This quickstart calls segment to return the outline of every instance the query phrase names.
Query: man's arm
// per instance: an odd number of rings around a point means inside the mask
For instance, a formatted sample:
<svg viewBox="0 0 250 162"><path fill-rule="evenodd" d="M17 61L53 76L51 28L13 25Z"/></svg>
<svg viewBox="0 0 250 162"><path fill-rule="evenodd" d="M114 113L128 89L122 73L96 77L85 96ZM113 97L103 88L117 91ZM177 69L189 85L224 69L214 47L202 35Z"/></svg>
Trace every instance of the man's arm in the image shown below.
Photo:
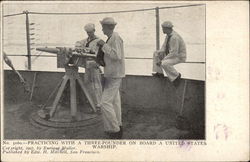
<svg viewBox="0 0 250 162"><path fill-rule="evenodd" d="M157 51L161 52L165 52L167 41L167 36L166 36L163 44L162 45L160 50Z"/></svg>
<svg viewBox="0 0 250 162"><path fill-rule="evenodd" d="M112 41L112 45L111 46L106 43L103 45L102 50L103 51L105 55L107 55L112 59L117 60L121 60L122 56L120 55L122 54L123 40L121 38L117 37L114 38L116 39Z"/></svg>

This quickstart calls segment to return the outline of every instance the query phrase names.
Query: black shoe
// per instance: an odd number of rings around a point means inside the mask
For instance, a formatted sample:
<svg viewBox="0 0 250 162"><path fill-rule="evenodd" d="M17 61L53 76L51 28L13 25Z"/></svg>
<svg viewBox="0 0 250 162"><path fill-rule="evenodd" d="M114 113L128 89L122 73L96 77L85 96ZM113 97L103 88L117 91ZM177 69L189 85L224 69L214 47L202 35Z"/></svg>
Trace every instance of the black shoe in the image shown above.
<svg viewBox="0 0 250 162"><path fill-rule="evenodd" d="M119 132L109 133L108 134L110 139L120 139L120 130Z"/></svg>
<svg viewBox="0 0 250 162"><path fill-rule="evenodd" d="M180 85L181 81L181 76L180 72L178 76L173 82L174 86L177 87Z"/></svg>
<svg viewBox="0 0 250 162"><path fill-rule="evenodd" d="M119 139L122 139L123 133L123 128L124 127L120 126L119 137Z"/></svg>
<svg viewBox="0 0 250 162"><path fill-rule="evenodd" d="M116 139L117 138L116 135L117 137L116 133L108 133L109 139Z"/></svg>
<svg viewBox="0 0 250 162"><path fill-rule="evenodd" d="M120 130L118 132L110 133L112 132L107 132L108 135L110 139L122 139L123 131L122 125L121 127L120 125Z"/></svg>
<svg viewBox="0 0 250 162"><path fill-rule="evenodd" d="M151 74L155 77L163 78L164 76L164 74L160 73L153 73Z"/></svg>

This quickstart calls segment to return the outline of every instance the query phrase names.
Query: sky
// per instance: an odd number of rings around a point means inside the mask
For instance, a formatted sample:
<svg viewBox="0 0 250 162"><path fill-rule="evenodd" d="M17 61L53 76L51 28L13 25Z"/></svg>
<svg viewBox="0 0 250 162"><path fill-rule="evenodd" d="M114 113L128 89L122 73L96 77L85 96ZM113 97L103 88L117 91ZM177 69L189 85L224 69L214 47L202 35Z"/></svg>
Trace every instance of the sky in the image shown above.
<svg viewBox="0 0 250 162"><path fill-rule="evenodd" d="M113 17L117 23L115 31L119 33L123 39L126 48L125 51L125 56L148 57L152 57L152 54L156 48L156 22L155 11L149 11L126 13L111 14L89 15L44 15L30 14L29 17L30 23L36 23L29 28L32 28L31 33L34 33L32 42L36 45L43 44L52 44L66 46L73 46L76 41L86 38L87 36L83 28L86 23L94 23L96 27L96 35L105 40L106 40L106 36L102 33L99 21L108 16ZM194 7L168 9L164 9L160 10L160 24L167 20L173 21L174 26L174 30L178 32L183 38L187 45L188 55L188 61L194 61L205 62L205 6L196 6ZM70 2L64 3L27 3L19 2L17 3L7 3L3 5L3 14L5 15L17 13L21 13L26 10L30 12L41 12L45 13L52 12L63 12L61 13L69 12L80 13L127 10L142 9L171 6L183 5L183 3L174 3L166 2L162 3L150 2L127 2L123 3L113 2L90 2L86 3L80 2L74 3ZM12 53L17 51L21 53L26 53L25 16L23 15L11 17L4 18L3 24L4 44L6 47L7 52ZM160 42L163 43L165 36L160 29ZM24 45L17 48L7 48L9 45Z"/></svg>
<svg viewBox="0 0 250 162"><path fill-rule="evenodd" d="M77 15L79 16L64 15L60 16L54 15L30 15L30 22L36 23L35 27L40 29L42 35L48 34L49 35L53 33L57 38L50 37L50 39L45 38L51 42L61 40L68 44L79 39L79 37L84 37L85 33L82 28L86 23L91 22L96 24L97 34L104 37L101 31L101 26L99 21L108 16L114 17L118 24L116 28L117 32L119 32L123 38L132 44L152 44L152 39L155 39L155 11L145 11L143 12L110 14L94 15ZM4 15L16 13L20 13L26 10L30 11L39 12L92 12L108 11L127 10L160 7L181 5L183 4L173 4L167 2L163 3L95 3L79 3L73 4L69 3L61 4L40 3L18 4L4 4L4 10L3 8ZM160 10L160 23L167 20L172 21L177 31L185 37L185 42L196 43L204 43L205 26L204 6L199 7L194 7L174 9L168 9ZM13 21L22 27L18 28L23 32L23 28L26 28L24 23L25 17L23 16L19 16L17 17L13 17L3 20L6 21ZM162 40L165 36L161 33Z"/></svg>

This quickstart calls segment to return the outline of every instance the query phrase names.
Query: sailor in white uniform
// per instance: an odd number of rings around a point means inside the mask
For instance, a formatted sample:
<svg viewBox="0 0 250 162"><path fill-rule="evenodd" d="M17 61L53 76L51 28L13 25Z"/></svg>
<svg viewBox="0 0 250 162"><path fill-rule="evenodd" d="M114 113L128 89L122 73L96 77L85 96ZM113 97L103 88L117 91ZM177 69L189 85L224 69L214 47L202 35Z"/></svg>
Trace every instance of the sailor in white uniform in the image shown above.
<svg viewBox="0 0 250 162"><path fill-rule="evenodd" d="M104 127L105 132L110 136L110 138L118 139L122 138L122 129L121 106L121 101L119 89L122 81L122 78L125 77L125 63L124 52L123 41L121 37L120 37L118 33L114 32L114 29L117 24L112 17L107 17L100 21L102 27L102 31L108 38L106 42L102 40L99 41L98 44L101 48L104 54L104 60L105 64L104 69L104 76L105 80L104 89L102 96L101 103L101 108L103 117Z"/></svg>
<svg viewBox="0 0 250 162"><path fill-rule="evenodd" d="M184 41L180 35L176 32L173 30L173 26L172 22L168 21L165 21L162 25L162 29L164 34L166 34L166 37L161 49L157 51L154 52L153 61L153 75L156 76L164 76L163 73L162 69L165 71L170 81L174 83L175 86L178 86L180 82L181 75L173 66L179 63L185 62L186 60L186 46Z"/></svg>

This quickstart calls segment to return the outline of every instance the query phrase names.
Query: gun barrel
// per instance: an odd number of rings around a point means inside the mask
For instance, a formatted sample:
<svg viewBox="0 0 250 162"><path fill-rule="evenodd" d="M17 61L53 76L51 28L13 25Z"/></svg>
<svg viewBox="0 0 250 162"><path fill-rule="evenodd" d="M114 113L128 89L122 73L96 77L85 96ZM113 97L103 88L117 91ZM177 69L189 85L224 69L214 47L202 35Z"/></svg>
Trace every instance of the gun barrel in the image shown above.
<svg viewBox="0 0 250 162"><path fill-rule="evenodd" d="M36 48L37 52L38 51L46 52L54 54L58 54L58 53L60 50L56 48L50 48L46 47L44 48Z"/></svg>
<svg viewBox="0 0 250 162"><path fill-rule="evenodd" d="M97 57L93 54L82 52L76 52L75 49L71 49L71 53L70 51L71 56L75 55L73 56L84 57L94 58ZM63 48L61 47L51 48L45 47L43 48L36 48L37 51L48 52L48 53L57 54L61 51L59 50Z"/></svg>
<svg viewBox="0 0 250 162"><path fill-rule="evenodd" d="M72 53L74 56L83 57L95 58L97 57L93 54L83 53L72 52L74 53Z"/></svg>

